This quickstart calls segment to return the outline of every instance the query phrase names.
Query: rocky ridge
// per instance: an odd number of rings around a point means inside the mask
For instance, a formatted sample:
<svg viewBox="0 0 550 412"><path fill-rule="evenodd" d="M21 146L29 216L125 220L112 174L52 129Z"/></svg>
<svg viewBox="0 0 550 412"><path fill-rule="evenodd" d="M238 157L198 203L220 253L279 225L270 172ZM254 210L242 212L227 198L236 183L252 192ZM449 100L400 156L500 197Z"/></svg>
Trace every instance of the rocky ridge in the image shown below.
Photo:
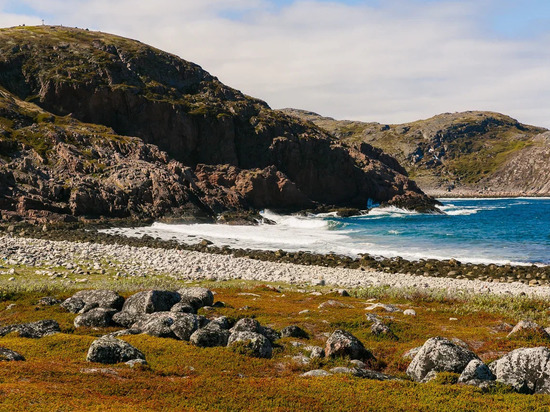
<svg viewBox="0 0 550 412"><path fill-rule="evenodd" d="M550 133L547 129L523 124L508 116L493 112L473 111L441 114L428 119L402 124L391 125L334 119L306 111L294 109L283 109L282 112L312 123L331 133L344 142L359 149L368 144L388 155L394 156L424 191L435 196L455 195L462 196L540 196L550 194L550 170L548 161L550 154Z"/></svg>
<svg viewBox="0 0 550 412"><path fill-rule="evenodd" d="M72 217L128 217L145 218L199 216L210 217L223 212L261 209L265 207L287 210L296 210L325 205L365 208L369 199L419 210L433 211L436 202L427 196L405 175L395 160L366 146L359 150L343 144L316 126L272 110L267 104L228 87L196 65L136 41L102 33L61 27L43 26L0 29L0 145L2 153L0 164L0 202L7 218L22 218L38 220L66 220Z"/></svg>

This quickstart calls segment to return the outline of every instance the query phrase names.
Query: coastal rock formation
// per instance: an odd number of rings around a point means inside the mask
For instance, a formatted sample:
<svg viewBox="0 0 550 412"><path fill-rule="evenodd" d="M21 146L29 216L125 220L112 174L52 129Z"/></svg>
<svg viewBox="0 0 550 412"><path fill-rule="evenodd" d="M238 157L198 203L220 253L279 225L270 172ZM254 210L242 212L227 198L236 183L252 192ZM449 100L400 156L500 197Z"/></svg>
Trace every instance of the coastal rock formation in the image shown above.
<svg viewBox="0 0 550 412"><path fill-rule="evenodd" d="M283 113L308 121L333 134L343 142L360 150L397 170L403 166L425 192L438 196L444 195L497 196L550 195L550 133L547 129L523 124L508 116L492 112L473 111L441 114L428 119L402 124L391 125L334 119L303 110L283 109Z"/></svg>
<svg viewBox="0 0 550 412"><path fill-rule="evenodd" d="M0 162L0 208L5 218L23 218L37 220L67 220L73 217L210 217L228 210L248 210L266 207L293 210L320 205L366 208L370 200L426 211L434 210L435 200L426 196L404 173L395 160L367 145L362 148L349 147L313 125L270 109L267 104L228 87L196 65L138 42L103 33L60 27L43 26L0 29L0 144L3 156Z"/></svg>

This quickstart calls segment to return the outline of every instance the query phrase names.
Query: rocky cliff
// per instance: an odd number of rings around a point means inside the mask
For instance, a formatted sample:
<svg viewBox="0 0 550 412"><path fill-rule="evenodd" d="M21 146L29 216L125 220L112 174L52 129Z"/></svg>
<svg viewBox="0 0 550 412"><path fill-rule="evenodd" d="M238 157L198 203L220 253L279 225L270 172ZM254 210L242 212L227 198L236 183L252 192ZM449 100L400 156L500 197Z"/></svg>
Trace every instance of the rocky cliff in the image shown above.
<svg viewBox="0 0 550 412"><path fill-rule="evenodd" d="M202 213L210 216L228 210L269 208L293 210L324 205L366 207L368 199L423 210L432 210L436 202L425 195L404 173L395 160L368 145L355 148L349 147L314 125L270 109L267 104L226 86L196 65L136 41L102 33L58 27L42 26L0 29L0 67L2 147L2 209L24 216L26 210L44 210L64 216L157 216Z"/></svg>
<svg viewBox="0 0 550 412"><path fill-rule="evenodd" d="M356 147L368 143L395 157L424 191L433 195L550 195L550 132L543 128L526 125L504 115L491 112L477 112L445 113L426 120L397 125L389 125L351 121L340 121L302 110L284 109L282 112L313 123L337 137L348 145Z"/></svg>

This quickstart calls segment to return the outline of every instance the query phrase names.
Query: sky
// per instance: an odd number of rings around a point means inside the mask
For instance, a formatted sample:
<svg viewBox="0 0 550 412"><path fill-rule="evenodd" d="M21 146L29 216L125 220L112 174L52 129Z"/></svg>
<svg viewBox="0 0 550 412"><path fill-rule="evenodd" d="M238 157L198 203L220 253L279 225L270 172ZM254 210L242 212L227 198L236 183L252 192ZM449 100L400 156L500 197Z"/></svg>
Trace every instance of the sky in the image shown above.
<svg viewBox="0 0 550 412"><path fill-rule="evenodd" d="M228 85L267 102L273 108L293 107L308 110L339 119L401 123L427 118L440 113L473 110L486 110L504 113L524 123L550 128L550 0L204 0L0 0L0 28L21 25L48 24L87 28L134 38L198 64Z"/></svg>

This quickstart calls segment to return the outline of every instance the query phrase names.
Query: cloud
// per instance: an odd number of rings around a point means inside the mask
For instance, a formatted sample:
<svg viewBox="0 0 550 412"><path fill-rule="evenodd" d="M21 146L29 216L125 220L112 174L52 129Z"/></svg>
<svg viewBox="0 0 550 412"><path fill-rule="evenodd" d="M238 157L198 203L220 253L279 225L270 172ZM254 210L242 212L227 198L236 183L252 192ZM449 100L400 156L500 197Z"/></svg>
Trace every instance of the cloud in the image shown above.
<svg viewBox="0 0 550 412"><path fill-rule="evenodd" d="M501 35L490 30L487 16L495 13L500 3L492 0L437 1L395 0L380 2L361 1L345 4L336 1L300 0L276 7L276 2L265 0L170 0L140 1L77 0L69 3L61 0L19 0L47 17L47 22L102 30L138 39L197 63L229 85L268 102L273 107L292 107L308 109L333 117L396 123L425 118L441 112L469 110L493 110L511 115L523 122L550 127L549 105L550 95L550 51L547 47L550 30L528 37ZM0 13L0 22L14 20Z"/></svg>

